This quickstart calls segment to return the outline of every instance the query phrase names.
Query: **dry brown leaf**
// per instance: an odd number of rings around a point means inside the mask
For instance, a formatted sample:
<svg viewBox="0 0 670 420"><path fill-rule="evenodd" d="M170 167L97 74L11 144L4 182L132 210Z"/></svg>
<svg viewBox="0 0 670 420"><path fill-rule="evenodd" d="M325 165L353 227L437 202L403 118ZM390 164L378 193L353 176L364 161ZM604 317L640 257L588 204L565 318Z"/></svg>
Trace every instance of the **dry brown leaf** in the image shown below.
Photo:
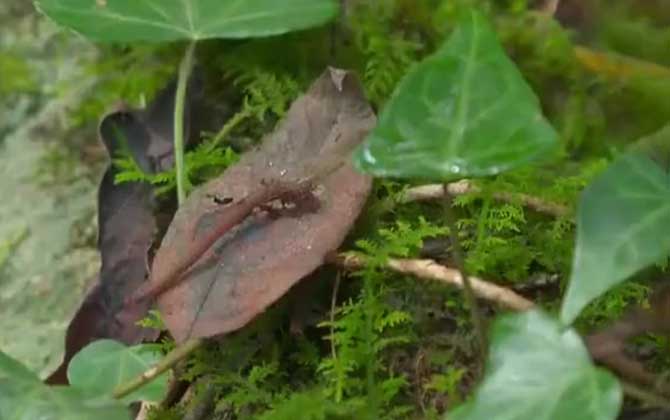
<svg viewBox="0 0 670 420"><path fill-rule="evenodd" d="M361 85L354 75L341 70L329 69L315 81L307 93L293 103L286 118L275 131L264 140L260 148L244 155L240 162L227 170L223 175L195 191L178 211L154 260L151 278L152 286L183 270L184 262L198 259L175 286L159 296L158 303L168 328L178 342L194 337L205 337L226 333L242 327L288 291L295 283L321 265L327 253L336 249L344 239L362 208L370 191L372 179L355 171L348 161L352 149L360 143L377 120L364 96ZM267 186L278 183L282 185L299 184L309 180L312 187L311 198L319 200L319 207L289 215L285 210L278 209L279 215L257 208L238 225L216 240L206 253L194 252L226 213L221 204L222 200L233 207Z"/></svg>

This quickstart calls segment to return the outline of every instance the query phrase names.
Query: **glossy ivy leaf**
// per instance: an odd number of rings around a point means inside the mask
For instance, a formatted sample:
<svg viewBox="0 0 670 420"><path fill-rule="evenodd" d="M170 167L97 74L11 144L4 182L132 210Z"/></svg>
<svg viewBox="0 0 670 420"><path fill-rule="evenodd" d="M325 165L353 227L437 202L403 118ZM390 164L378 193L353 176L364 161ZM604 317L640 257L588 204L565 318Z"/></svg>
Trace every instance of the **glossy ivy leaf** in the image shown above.
<svg viewBox="0 0 670 420"><path fill-rule="evenodd" d="M15 360L0 352L0 420L33 420L37 419L54 420L66 419L71 420L129 420L129 413L122 403L106 398L85 396L78 388L60 386L52 387L47 386L32 372Z"/></svg>
<svg viewBox="0 0 670 420"><path fill-rule="evenodd" d="M155 346L149 345L140 345L129 347L113 340L106 339L94 342L83 349L72 359L68 368L68 378L71 385L83 390L89 395L111 395L113 390L119 385L126 382L150 368L160 359L160 355L155 351ZM128 403L139 400L150 401L159 401L164 397L167 387L167 373L127 396L122 400Z"/></svg>
<svg viewBox="0 0 670 420"><path fill-rule="evenodd" d="M560 324L539 311L529 311L524 313L504 316L496 321L492 329L491 348L484 380L470 401L449 414L448 420L515 420L616 419L622 401L622 392L619 384L612 374L593 365L586 349L577 333L573 329L564 330Z"/></svg>
<svg viewBox="0 0 670 420"><path fill-rule="evenodd" d="M544 154L557 145L557 134L541 113L538 99L513 63L506 55L493 30L482 15L471 11L462 21L451 37L436 53L419 64L402 80L381 114L379 124L356 154L356 164L362 170L378 176L406 178L418 178L444 181L459 178L492 175L529 162Z"/></svg>
<svg viewBox="0 0 670 420"><path fill-rule="evenodd" d="M39 0L35 3L41 11L58 23L74 30L95 41L112 42L195 40L214 38L242 38L274 35L318 25L332 19L337 14L337 3L332 0L136 0Z"/></svg>
<svg viewBox="0 0 670 420"><path fill-rule="evenodd" d="M570 281L561 309L561 319L566 325L571 323L588 303L641 269L661 260L670 253L670 236L667 231L670 221L670 176L658 164L642 154L635 153L626 155L616 161L587 187L582 195L577 214L577 241Z"/></svg>

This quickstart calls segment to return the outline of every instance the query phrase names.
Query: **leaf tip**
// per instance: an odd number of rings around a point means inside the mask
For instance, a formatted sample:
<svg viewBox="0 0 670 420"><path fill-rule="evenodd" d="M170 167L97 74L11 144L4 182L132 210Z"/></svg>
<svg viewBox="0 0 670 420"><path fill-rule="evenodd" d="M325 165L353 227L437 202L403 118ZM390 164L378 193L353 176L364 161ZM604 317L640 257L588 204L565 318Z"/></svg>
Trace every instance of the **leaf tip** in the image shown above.
<svg viewBox="0 0 670 420"><path fill-rule="evenodd" d="M575 289L575 276L573 275L562 303L559 318L561 322L564 326L568 326L572 324L587 304L593 299L583 294L578 293L579 291Z"/></svg>

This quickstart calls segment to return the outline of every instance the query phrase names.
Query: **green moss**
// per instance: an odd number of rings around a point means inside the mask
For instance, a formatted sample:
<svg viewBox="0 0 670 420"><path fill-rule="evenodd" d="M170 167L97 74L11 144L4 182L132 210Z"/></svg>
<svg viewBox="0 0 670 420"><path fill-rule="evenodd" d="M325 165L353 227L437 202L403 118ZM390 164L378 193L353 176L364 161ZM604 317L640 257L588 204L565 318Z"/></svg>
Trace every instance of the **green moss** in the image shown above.
<svg viewBox="0 0 670 420"><path fill-rule="evenodd" d="M633 306L645 306L648 302L649 295L651 290L648 285L641 282L629 281L618 286L608 292L587 306L582 312L576 324L577 328L583 331L590 331L607 325L620 318Z"/></svg>
<svg viewBox="0 0 670 420"><path fill-rule="evenodd" d="M214 141L204 141L193 150L185 153L185 172L187 176L187 191L193 189L194 184L200 184L219 175L224 169L233 164L239 159L238 154L229 147L218 147ZM115 183L132 182L147 182L157 187L156 194L166 194L176 190L176 174L174 169L156 174L146 174L128 153L124 153L113 161L118 171L115 178Z"/></svg>

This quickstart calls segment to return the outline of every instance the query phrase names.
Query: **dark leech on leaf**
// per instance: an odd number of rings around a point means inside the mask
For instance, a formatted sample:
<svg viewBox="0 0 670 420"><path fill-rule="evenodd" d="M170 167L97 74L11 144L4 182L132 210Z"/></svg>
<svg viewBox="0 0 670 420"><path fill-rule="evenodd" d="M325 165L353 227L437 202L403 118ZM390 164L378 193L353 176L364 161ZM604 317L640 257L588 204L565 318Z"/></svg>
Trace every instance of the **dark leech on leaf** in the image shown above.
<svg viewBox="0 0 670 420"><path fill-rule="evenodd" d="M149 263L148 254L154 244L157 227L153 187L146 183L135 182L115 183L116 169L110 164L103 177L98 192L98 247L101 254L102 264L99 275L68 327L65 342L65 354L63 363L46 381L52 384L67 384L66 372L69 361L82 348L92 341L104 338L110 338L129 345L157 338L158 332L137 326L137 322L146 316L152 302L134 302L128 305L127 298L147 280ZM172 82L157 97L147 110L121 110L111 113L102 120L99 129L99 136L111 158L115 157L126 147L140 167L149 173L169 169L172 164L172 120L169 111L173 105L175 86ZM193 110L199 102L191 96L188 109ZM196 129L196 124L190 124L193 133ZM200 91L194 87L193 92Z"/></svg>
<svg viewBox="0 0 670 420"><path fill-rule="evenodd" d="M214 258L213 252L207 253L217 240L250 215L256 208L265 210L271 215L276 215L279 210L271 208L271 202L275 200L294 203L297 208L303 208L297 200L303 199L308 201L306 195L310 194L311 184L298 184L271 182L272 183L262 182L256 191L235 203L202 216L199 220L193 236L193 245L188 255L174 262L174 270L160 281L154 281L145 284L132 295L130 302L139 302L148 298L153 298L173 287L182 276L187 275L188 270L197 262L203 263ZM319 210L312 205L313 211Z"/></svg>
<svg viewBox="0 0 670 420"><path fill-rule="evenodd" d="M152 264L151 289L159 291L158 304L166 324L177 341L226 333L242 327L288 291L295 283L321 265L325 255L340 245L362 208L370 191L371 178L356 172L348 162L349 155L375 124L376 119L355 76L342 70L330 69L315 81L308 91L293 103L284 121L263 142L259 149L245 154L239 163L226 170L223 175L194 191L178 211ZM318 206L310 206L291 217L274 217L265 207L277 198L288 198L288 204L300 209L304 200L318 200ZM233 202L222 207L213 197L231 197ZM292 193L305 192L303 199ZM201 229L206 225L213 229Z"/></svg>

